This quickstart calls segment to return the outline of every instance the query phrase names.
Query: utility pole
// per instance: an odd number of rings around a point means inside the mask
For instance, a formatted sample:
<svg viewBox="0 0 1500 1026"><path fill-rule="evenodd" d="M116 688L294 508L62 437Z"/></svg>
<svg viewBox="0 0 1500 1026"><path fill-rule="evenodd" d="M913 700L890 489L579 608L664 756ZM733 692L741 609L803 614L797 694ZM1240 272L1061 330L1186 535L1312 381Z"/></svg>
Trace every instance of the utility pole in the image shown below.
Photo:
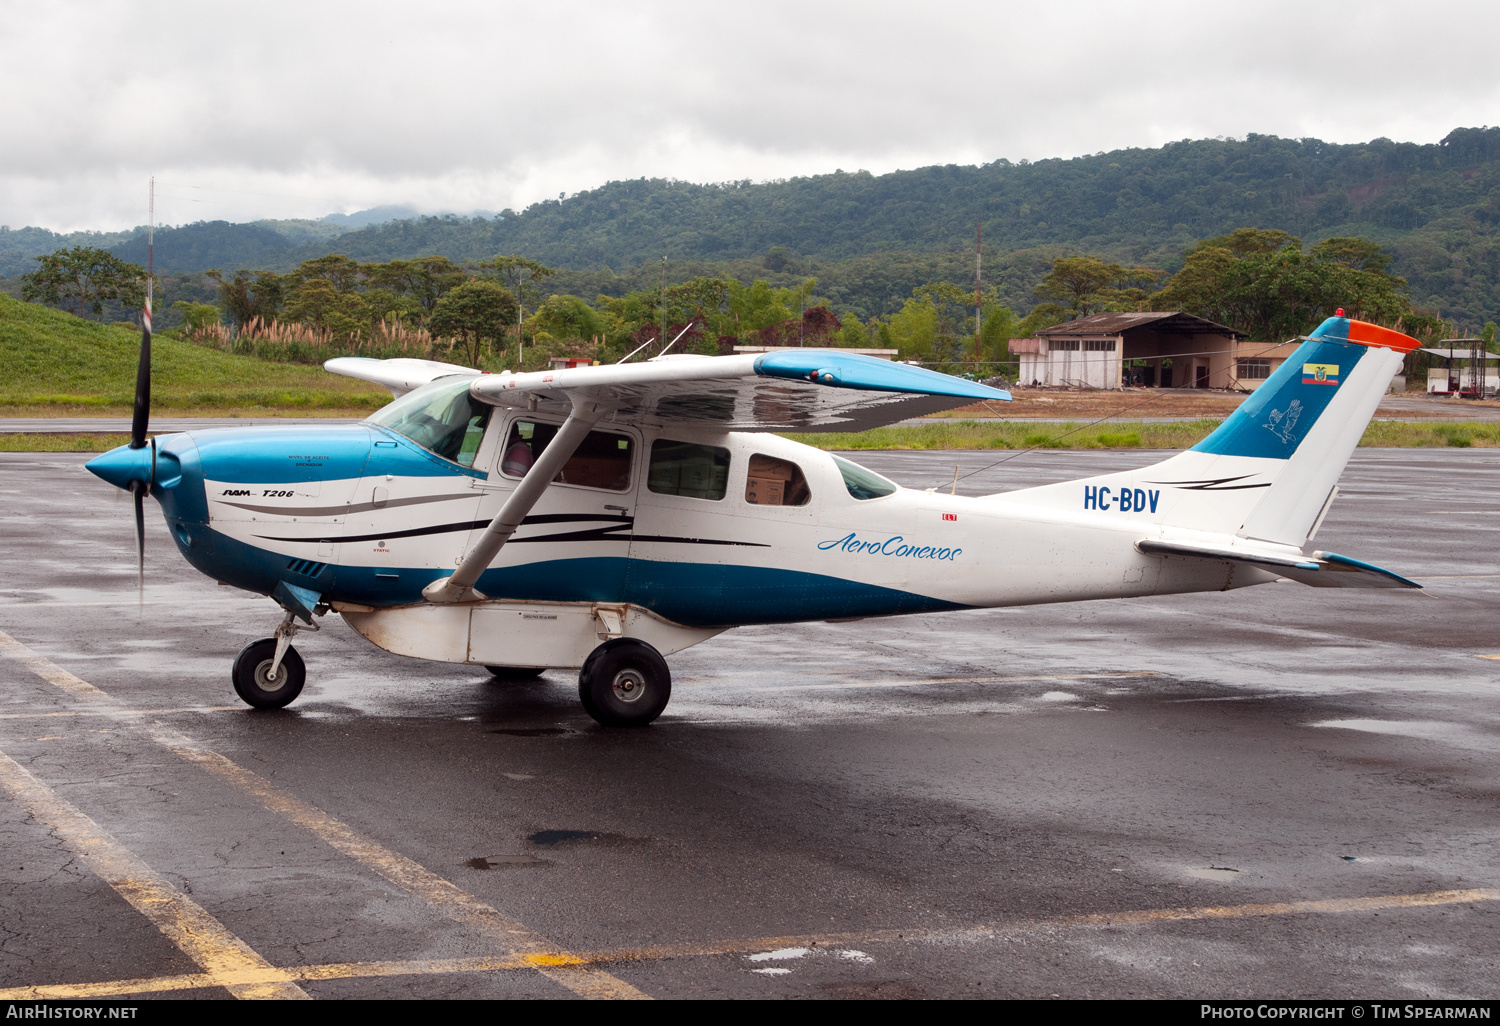
<svg viewBox="0 0 1500 1026"><path fill-rule="evenodd" d="M982 328L982 223L978 223L976 229L976 347Z"/></svg>
<svg viewBox="0 0 1500 1026"><path fill-rule="evenodd" d="M661 323L659 341L665 345L666 339L666 317L665 294L665 282L667 270L667 258L664 254L662 261L661 290L659 296L660 315Z"/></svg>

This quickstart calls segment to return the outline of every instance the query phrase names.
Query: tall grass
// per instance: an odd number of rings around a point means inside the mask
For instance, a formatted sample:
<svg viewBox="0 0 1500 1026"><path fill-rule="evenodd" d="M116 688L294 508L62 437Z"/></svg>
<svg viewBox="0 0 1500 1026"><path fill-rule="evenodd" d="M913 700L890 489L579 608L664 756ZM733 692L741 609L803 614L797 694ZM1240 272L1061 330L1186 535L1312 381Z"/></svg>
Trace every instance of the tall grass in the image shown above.
<svg viewBox="0 0 1500 1026"><path fill-rule="evenodd" d="M225 352L274 362L319 365L327 359L342 356L359 356L381 359L404 357L428 359L444 359L450 356L452 342L435 338L424 328L407 326L396 318L383 319L372 327L368 336L350 336L302 323L253 318L237 330L217 322L185 334L189 341Z"/></svg>

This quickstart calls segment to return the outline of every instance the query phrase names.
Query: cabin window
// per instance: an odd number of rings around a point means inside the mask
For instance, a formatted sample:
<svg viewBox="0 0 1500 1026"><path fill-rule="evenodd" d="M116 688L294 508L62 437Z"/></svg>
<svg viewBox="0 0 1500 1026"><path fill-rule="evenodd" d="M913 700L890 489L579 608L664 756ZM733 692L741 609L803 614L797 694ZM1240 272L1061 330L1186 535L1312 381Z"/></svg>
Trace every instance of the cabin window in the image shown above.
<svg viewBox="0 0 1500 1026"><path fill-rule="evenodd" d="M793 462L760 454L753 454L749 460L745 498L748 503L763 506L805 506L810 500L810 490L801 469Z"/></svg>
<svg viewBox="0 0 1500 1026"><path fill-rule="evenodd" d="M847 490L852 497L859 500L874 499L892 494L898 489L896 484L861 466L841 457L833 456L834 461L841 474Z"/></svg>
<svg viewBox="0 0 1500 1026"><path fill-rule="evenodd" d="M368 422L384 426L439 456L467 467L472 466L494 407L471 399L469 388L472 378L465 376L458 379L444 378L407 393L368 418Z"/></svg>
<svg viewBox="0 0 1500 1026"><path fill-rule="evenodd" d="M629 488L633 441L626 436L602 431L591 431L553 479L555 483L623 492ZM509 477L519 478L524 476L557 434L559 426L527 421L516 421L512 425L501 455L501 473Z"/></svg>
<svg viewBox="0 0 1500 1026"><path fill-rule="evenodd" d="M726 493L730 455L727 449L705 445L657 438L652 445L647 485L653 493L722 501Z"/></svg>

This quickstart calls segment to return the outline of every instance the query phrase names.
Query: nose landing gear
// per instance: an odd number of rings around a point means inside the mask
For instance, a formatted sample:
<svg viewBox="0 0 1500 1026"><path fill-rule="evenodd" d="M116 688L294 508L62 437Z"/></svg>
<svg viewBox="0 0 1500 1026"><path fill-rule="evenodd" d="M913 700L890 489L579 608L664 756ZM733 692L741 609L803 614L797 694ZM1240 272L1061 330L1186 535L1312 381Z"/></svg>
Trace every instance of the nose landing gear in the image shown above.
<svg viewBox="0 0 1500 1026"><path fill-rule="evenodd" d="M292 637L301 630L318 630L319 626L300 627L295 622L289 611L272 638L262 639L247 645L235 659L232 670L232 679L235 690L246 703L256 708L269 709L283 708L297 698L305 683L305 666L301 657L290 644Z"/></svg>

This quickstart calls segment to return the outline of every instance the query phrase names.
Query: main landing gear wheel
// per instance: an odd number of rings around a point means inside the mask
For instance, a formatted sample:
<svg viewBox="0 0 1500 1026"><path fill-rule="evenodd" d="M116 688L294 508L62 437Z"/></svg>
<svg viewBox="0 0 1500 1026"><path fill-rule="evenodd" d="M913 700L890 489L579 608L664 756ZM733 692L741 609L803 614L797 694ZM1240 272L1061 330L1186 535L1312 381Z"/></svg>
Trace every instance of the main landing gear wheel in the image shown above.
<svg viewBox="0 0 1500 1026"><path fill-rule="evenodd" d="M536 679L545 672L546 667L522 667L490 666L483 667L498 681L524 681Z"/></svg>
<svg viewBox="0 0 1500 1026"><path fill-rule="evenodd" d="M595 649L580 672L579 691L582 704L591 717L603 726L636 727L648 725L661 714L670 700L671 684L670 673L663 657L653 648L641 642L629 639L615 639Z"/></svg>
<svg viewBox="0 0 1500 1026"><path fill-rule="evenodd" d="M249 644L238 655L233 665L232 678L235 690L246 703L256 708L275 709L284 707L297 698L305 683L305 664L294 648L288 647L282 659L275 678L270 678L270 670L274 659L277 643L276 638L267 638Z"/></svg>

